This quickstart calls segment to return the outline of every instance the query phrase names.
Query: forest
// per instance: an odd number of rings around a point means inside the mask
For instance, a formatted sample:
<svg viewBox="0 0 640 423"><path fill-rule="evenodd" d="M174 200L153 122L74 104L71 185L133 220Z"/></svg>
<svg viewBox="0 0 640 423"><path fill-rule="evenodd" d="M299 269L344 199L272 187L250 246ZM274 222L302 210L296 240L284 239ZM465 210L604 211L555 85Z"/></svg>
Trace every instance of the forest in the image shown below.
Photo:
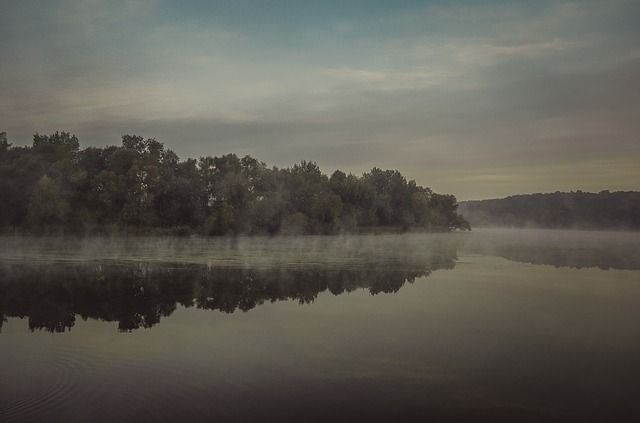
<svg viewBox="0 0 640 423"><path fill-rule="evenodd" d="M516 195L501 199L460 202L460 210L473 226L539 227L548 228L603 229L640 229L640 192L630 191L619 191L615 192L605 191L594 193L577 191L573 192L559 192L542 194Z"/></svg>
<svg viewBox="0 0 640 423"><path fill-rule="evenodd" d="M303 161L287 168L270 167L249 155L241 158L233 154L182 159L157 140L134 135L124 135L120 146L92 147L81 149L78 138L68 132L56 132L50 135L34 134L32 146L12 146L4 132L0 134L0 231L7 233L30 233L41 234L121 232L141 234L152 233L174 235L332 234L341 232L396 231L418 230L435 231L470 230L470 225L457 211L458 205L454 195L435 193L412 180L408 181L399 171L374 168L360 177L337 170L328 177L314 161Z"/></svg>

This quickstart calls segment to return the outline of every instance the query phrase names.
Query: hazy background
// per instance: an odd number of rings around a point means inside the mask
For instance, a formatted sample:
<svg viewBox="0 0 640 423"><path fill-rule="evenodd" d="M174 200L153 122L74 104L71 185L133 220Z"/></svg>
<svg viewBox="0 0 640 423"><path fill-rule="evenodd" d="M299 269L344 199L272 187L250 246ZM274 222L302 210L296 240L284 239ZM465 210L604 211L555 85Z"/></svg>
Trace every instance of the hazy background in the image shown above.
<svg viewBox="0 0 640 423"><path fill-rule="evenodd" d="M396 169L437 191L455 193L459 199L486 198L524 192L565 190L638 189L640 169L640 1L461 2L373 1L196 1L0 0L0 127L14 144L30 144L32 133L65 130L78 134L83 146L119 143L122 133L156 137L183 157L232 152L252 155L271 164L289 165L303 158L316 160L327 173L336 168L359 173L374 166Z"/></svg>

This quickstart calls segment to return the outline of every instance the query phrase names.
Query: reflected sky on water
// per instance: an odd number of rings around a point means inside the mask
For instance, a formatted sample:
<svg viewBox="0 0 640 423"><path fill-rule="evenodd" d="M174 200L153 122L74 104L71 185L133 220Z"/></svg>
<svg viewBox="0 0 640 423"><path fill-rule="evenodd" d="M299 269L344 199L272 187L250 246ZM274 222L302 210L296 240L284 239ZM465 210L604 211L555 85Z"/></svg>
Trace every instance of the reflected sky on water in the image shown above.
<svg viewBox="0 0 640 423"><path fill-rule="evenodd" d="M637 233L482 230L467 234L424 234L371 236L217 240L154 238L77 240L4 238L0 248L0 313L3 317L0 339L0 421L81 421L215 419L224 421L271 420L395 421L399 420L584 421L636 421L640 416L634 390L640 373L640 280Z"/></svg>

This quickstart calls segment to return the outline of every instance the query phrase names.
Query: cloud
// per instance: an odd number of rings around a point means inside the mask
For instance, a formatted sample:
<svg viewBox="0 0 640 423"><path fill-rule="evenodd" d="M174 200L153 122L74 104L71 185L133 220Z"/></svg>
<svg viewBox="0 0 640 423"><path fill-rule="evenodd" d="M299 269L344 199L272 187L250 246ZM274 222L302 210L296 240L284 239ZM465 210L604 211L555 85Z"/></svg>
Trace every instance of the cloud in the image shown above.
<svg viewBox="0 0 640 423"><path fill-rule="evenodd" d="M115 144L124 132L156 137L185 157L236 151L284 166L300 159L317 159L326 170L338 167L358 173L374 166L395 167L424 184L470 198L549 188L551 184L584 189L601 186L605 178L611 189L629 186L628 158L640 158L640 102L633 88L640 86L639 8L636 2L549 2L498 4L376 6L299 4L289 10L264 10L265 4L240 2L234 5L185 3L181 11L163 1L77 2L59 0L36 6L26 2L9 2L0 18L0 52L3 66L0 81L0 123L14 143L29 143L31 133L66 129L77 133L85 145ZM598 176L597 163L621 170ZM513 170L525 163L528 170L521 174Z"/></svg>

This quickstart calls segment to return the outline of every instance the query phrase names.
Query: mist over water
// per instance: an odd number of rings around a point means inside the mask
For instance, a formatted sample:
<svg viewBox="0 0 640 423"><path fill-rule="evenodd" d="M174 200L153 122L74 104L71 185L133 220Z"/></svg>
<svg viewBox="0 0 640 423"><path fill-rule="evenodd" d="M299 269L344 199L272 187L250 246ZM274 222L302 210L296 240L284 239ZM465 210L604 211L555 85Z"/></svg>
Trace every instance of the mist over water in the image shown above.
<svg viewBox="0 0 640 423"><path fill-rule="evenodd" d="M572 267L576 268L593 267L608 269L640 270L640 232L530 229L482 228L474 230L474 234L465 239L464 253L486 255L502 257L513 261L562 267Z"/></svg>
<svg viewBox="0 0 640 423"><path fill-rule="evenodd" d="M640 423L640 333L640 0L481 1L65 0L0 2L0 422L302 422Z"/></svg>
<svg viewBox="0 0 640 423"><path fill-rule="evenodd" d="M436 419L454 421L529 421L550 420L573 421L635 421L640 415L634 391L640 372L640 331L634 323L640 319L640 238L637 233L535 230L482 230L469 233L295 237L185 238L158 237L52 238L3 237L0 241L0 421L86 421L215 419L225 421L270 420L293 421L379 421Z"/></svg>
<svg viewBox="0 0 640 423"><path fill-rule="evenodd" d="M465 241L466 233L442 234L311 236L179 238L171 237L80 237L76 238L44 237L5 237L0 248L0 258L5 262L51 263L56 262L140 262L187 263L211 266L308 266L324 264L352 266L366 264L376 260L389 261L415 261L438 253L445 248L458 249Z"/></svg>

